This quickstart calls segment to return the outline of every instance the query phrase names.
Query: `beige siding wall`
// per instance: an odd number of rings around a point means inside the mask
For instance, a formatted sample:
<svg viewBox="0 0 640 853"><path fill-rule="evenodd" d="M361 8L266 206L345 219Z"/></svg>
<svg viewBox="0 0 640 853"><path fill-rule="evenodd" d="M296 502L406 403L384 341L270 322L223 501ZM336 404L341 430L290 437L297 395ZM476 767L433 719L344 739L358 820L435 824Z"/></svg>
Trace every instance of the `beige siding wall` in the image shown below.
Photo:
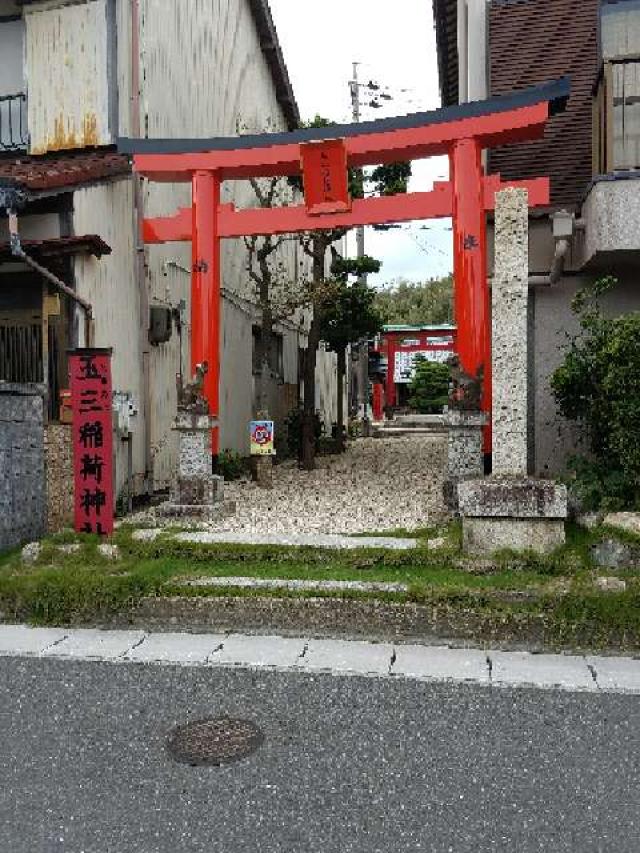
<svg viewBox="0 0 640 853"><path fill-rule="evenodd" d="M99 234L112 248L113 253L98 260L91 256L78 256L75 261L75 275L77 292L94 306L96 339L96 346L113 346L113 390L131 393L140 412L134 420L133 465L137 490L141 488L144 472L144 413L142 407L142 381L140 345L140 301L135 278L135 248L133 238L133 188L130 180L122 180L117 182L80 190L74 194L73 226L76 234ZM116 440L116 475L117 495L123 489L126 475L126 447Z"/></svg>
<svg viewBox="0 0 640 853"><path fill-rule="evenodd" d="M285 125L248 4L242 0L175 0L168 6L164 0L141 0L140 66L142 126L148 136L183 137L234 135L239 130L285 129ZM223 302L223 341L221 387L221 447L248 453L248 422L253 415L252 334L254 290L246 272L246 250L241 240L224 241L222 248L222 286L227 295ZM151 351L153 446L159 446L154 466L155 485L168 483L173 465L173 444L168 437L175 404L175 375L178 369L178 345L174 340ZM147 248L148 284L154 298L164 298L173 305L184 298L190 315L188 270L191 266L190 247L187 243ZM190 187L183 185L145 185L145 215L153 216L165 215L190 204ZM288 327L284 329L285 382L297 383L298 332ZM123 46L130 43L128 14L120 1L119 12L119 78L127 80L129 59ZM238 182L223 185L221 200L243 206L256 204L253 192L247 184ZM291 243L282 254L292 278L296 276L297 252ZM123 90L120 94L120 133L126 133L130 123ZM162 266L169 258L184 269L172 271L169 290ZM185 329L184 363L188 364L189 329ZM281 386L274 386L274 401L282 395Z"/></svg>
<svg viewBox="0 0 640 853"><path fill-rule="evenodd" d="M57 8L25 8L26 34L26 73L28 89L28 122L31 139L31 153L39 154L50 151L108 144L112 141L109 125L106 0L93 0L84 4L68 5Z"/></svg>

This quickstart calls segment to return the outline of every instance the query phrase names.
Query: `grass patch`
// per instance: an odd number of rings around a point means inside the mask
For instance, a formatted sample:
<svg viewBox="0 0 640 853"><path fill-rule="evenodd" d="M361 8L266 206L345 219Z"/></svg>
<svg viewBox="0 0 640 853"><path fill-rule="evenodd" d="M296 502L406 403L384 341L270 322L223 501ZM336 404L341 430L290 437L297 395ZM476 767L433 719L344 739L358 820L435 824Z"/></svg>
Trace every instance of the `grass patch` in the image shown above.
<svg viewBox="0 0 640 853"><path fill-rule="evenodd" d="M22 565L19 550L0 555L0 609L4 618L43 624L89 624L132 609L145 597L255 597L331 597L417 603L430 606L434 612L479 620L494 630L530 622L542 627L550 643L640 647L640 575L631 569L617 573L627 581L627 591L608 594L595 589L592 545L612 535L628 543L629 537L612 528L583 529L569 524L566 545L545 557L531 553L500 552L492 561L461 560L459 524L443 528L426 528L420 531L392 531L396 536L419 535L422 540L446 535L449 544L446 549L430 550L424 542L412 550L359 549L346 551L313 548L231 544L210 545L175 541L170 530L151 541L137 541L132 536L133 528L122 525L108 541L117 545L122 559L114 562L98 553L99 537L83 537L78 552L62 553L61 547L78 541L74 534L64 533L43 540L39 558L33 565ZM408 584L407 593L373 593L349 590L344 592L187 587L187 578L231 576L317 580L357 580ZM482 572L474 572L481 561Z"/></svg>

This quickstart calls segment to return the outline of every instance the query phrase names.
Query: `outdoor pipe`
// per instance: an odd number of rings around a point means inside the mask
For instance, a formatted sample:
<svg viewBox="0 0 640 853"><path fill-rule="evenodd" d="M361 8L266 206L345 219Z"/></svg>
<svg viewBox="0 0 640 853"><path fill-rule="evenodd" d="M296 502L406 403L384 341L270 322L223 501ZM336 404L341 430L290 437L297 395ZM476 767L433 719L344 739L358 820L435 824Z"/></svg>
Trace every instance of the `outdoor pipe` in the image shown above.
<svg viewBox="0 0 640 853"><path fill-rule="evenodd" d="M549 286L557 284L563 272L566 258L569 248L569 239L563 238L556 241L554 256L550 273L548 276L534 275L529 277L528 282L529 286Z"/></svg>
<svg viewBox="0 0 640 853"><path fill-rule="evenodd" d="M41 265L24 251L21 245L18 228L18 216L14 208L8 210L11 253L36 271L61 292L70 298L83 309L85 317L85 346L90 347L94 346L94 334L93 311L92 305L80 296L71 288L49 270Z"/></svg>

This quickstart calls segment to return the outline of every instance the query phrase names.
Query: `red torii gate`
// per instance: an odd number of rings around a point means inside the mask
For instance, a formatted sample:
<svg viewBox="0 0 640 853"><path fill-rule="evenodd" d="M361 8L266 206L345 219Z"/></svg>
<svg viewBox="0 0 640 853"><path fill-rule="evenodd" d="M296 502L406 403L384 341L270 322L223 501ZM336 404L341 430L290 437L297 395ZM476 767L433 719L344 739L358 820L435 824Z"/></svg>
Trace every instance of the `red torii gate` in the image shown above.
<svg viewBox="0 0 640 853"><path fill-rule="evenodd" d="M134 170L153 181L192 183L192 205L171 216L144 220L143 237L148 244L192 240L191 339L191 365L208 362L204 390L213 418L219 418L220 328L220 239L245 236L289 233L453 216L455 315L459 358L465 373L476 377L483 371L483 410L491 412L490 332L485 219L486 212L495 209L495 192L508 185L527 188L530 206L547 206L550 200L549 178L542 177L526 181L502 183L499 175L485 175L482 166L482 150L542 137L548 118L565 107L569 94L569 81L565 79L502 97L429 112L369 122L238 137L188 140L118 139L119 151L133 155ZM435 184L432 191L366 199L350 199L347 186L347 168L427 158L436 155L449 155L451 181ZM292 207L239 209L219 202L221 181L303 174L306 204ZM218 451L218 428L213 434L213 453Z"/></svg>

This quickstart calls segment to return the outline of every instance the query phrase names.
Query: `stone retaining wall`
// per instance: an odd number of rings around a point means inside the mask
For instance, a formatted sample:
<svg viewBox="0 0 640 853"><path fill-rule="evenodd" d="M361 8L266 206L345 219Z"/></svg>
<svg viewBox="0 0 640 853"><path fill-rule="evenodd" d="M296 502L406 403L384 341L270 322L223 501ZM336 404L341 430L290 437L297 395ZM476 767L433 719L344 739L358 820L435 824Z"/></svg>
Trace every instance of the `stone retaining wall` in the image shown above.
<svg viewBox="0 0 640 853"><path fill-rule="evenodd" d="M65 424L51 424L46 427L45 432L46 485L47 491L47 532L53 533L73 525L74 505L73 460L72 438L71 425Z"/></svg>
<svg viewBox="0 0 640 853"><path fill-rule="evenodd" d="M44 435L44 387L36 384L17 384L0 382L0 551L15 547L23 542L41 537L45 531L46 494L45 486Z"/></svg>

